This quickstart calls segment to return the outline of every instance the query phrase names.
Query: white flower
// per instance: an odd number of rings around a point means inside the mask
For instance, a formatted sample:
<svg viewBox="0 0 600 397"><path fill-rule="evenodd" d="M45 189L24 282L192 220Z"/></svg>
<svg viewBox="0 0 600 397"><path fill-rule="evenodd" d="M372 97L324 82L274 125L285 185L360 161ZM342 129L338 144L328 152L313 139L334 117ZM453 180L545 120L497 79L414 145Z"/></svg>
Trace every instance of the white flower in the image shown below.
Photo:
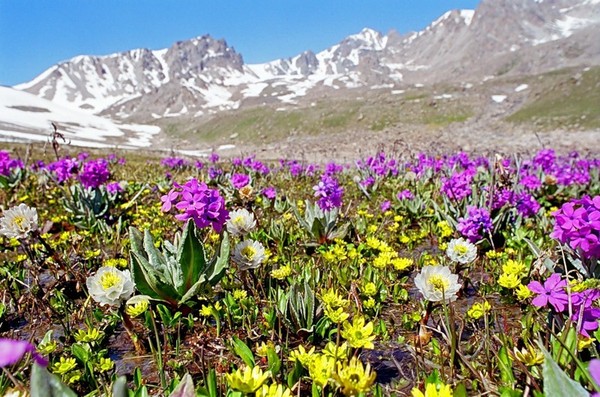
<svg viewBox="0 0 600 397"><path fill-rule="evenodd" d="M0 233L8 238L25 238L29 233L38 229L38 216L36 208L31 208L25 204L22 203L17 206L4 211L4 216L0 220Z"/></svg>
<svg viewBox="0 0 600 397"><path fill-rule="evenodd" d="M128 299L134 293L134 285L129 270L122 271L113 267L105 266L100 268L94 276L90 276L86 281L87 288L90 295L94 300L103 305L118 305L120 301Z"/></svg>
<svg viewBox="0 0 600 397"><path fill-rule="evenodd" d="M245 240L239 243L235 246L232 259L238 266L240 270L245 270L258 267L265 258L265 250L260 242L248 239L250 240Z"/></svg>
<svg viewBox="0 0 600 397"><path fill-rule="evenodd" d="M449 242L446 252L447 255L452 261L461 263L462 264L467 264L473 262L477 256L477 250L476 246L472 243L462 238L457 238L459 239L454 239Z"/></svg>
<svg viewBox="0 0 600 397"><path fill-rule="evenodd" d="M240 236L246 234L254 229L256 225L256 221L253 214L244 208L229 212L229 219L226 224L228 232L234 236Z"/></svg>
<svg viewBox="0 0 600 397"><path fill-rule="evenodd" d="M425 266L418 275L414 279L415 285L426 300L434 302L445 300L446 301L453 301L457 299L457 294L461 287L461 286L458 282L458 275L451 273L449 267L445 266Z"/></svg>

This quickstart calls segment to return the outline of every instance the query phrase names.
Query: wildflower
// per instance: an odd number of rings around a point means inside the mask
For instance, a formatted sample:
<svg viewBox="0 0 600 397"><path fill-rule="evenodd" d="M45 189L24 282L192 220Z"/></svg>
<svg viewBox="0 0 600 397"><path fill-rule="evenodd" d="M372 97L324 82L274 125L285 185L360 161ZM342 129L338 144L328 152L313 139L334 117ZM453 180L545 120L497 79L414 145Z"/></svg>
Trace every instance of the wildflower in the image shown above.
<svg viewBox="0 0 600 397"><path fill-rule="evenodd" d="M14 169L20 169L24 168L23 162L19 159L11 158L9 153L5 151L0 151L0 175L7 177L11 175Z"/></svg>
<svg viewBox="0 0 600 397"><path fill-rule="evenodd" d="M310 376L314 383L322 387L326 386L331 376L332 371L334 366L334 358L324 355L316 355L314 359L310 363L308 368Z"/></svg>
<svg viewBox="0 0 600 397"><path fill-rule="evenodd" d="M421 392L419 389L415 388L412 389L411 393L413 397L453 397L453 392L450 385L445 385L443 384L437 385L434 383L428 383L425 389L425 393Z"/></svg>
<svg viewBox="0 0 600 397"><path fill-rule="evenodd" d="M74 337L77 342L83 342L88 343L99 342L104 336L103 332L95 328L89 328L91 329L84 330L80 329L75 333Z"/></svg>
<svg viewBox="0 0 600 397"><path fill-rule="evenodd" d="M467 311L467 315L472 318L474 319L478 319L491 310L491 305L486 301L485 301L481 303L476 303L472 305L472 307Z"/></svg>
<svg viewBox="0 0 600 397"><path fill-rule="evenodd" d="M347 320L343 325L343 329L341 332L341 336L345 338L352 347L357 348L363 347L371 350L375 345L371 342L375 339L375 335L372 335L373 331L373 323L369 322L365 325L365 319L361 316L355 316L351 325Z"/></svg>
<svg viewBox="0 0 600 397"><path fill-rule="evenodd" d="M579 200L574 200L566 203L558 210L553 213L555 220L554 230L550 236L564 244L568 244L571 248L580 252L584 258L596 258L600 257L600 195L592 198L585 196Z"/></svg>
<svg viewBox="0 0 600 397"><path fill-rule="evenodd" d="M149 297L145 295L136 295L131 298L127 301L125 311L129 316L134 318L139 316L148 310L149 302Z"/></svg>
<svg viewBox="0 0 600 397"><path fill-rule="evenodd" d="M93 160L86 162L83 166L82 170L79 175L80 180L82 185L87 188L97 188L101 185L105 183L110 177L110 172L108 168L108 163L105 159L101 159Z"/></svg>
<svg viewBox="0 0 600 397"><path fill-rule="evenodd" d="M220 195L219 190L211 189L203 182L199 183L197 179L192 178L183 185L176 184L172 190L161 198L163 202L162 211L170 211L174 202L178 200L174 207L181 212L174 217L181 221L186 221L192 219L198 228L202 228L210 226L217 232L220 233L229 215L225 207L225 200Z"/></svg>
<svg viewBox="0 0 600 397"><path fill-rule="evenodd" d="M519 350L515 346L514 351L514 356L521 362L527 366L532 366L544 363L544 357L541 351L536 349L531 345L528 344Z"/></svg>
<svg viewBox="0 0 600 397"><path fill-rule="evenodd" d="M426 300L434 302L439 301L453 301L457 299L457 294L461 287L461 286L458 282L458 277L456 274L452 274L448 266L425 266L415 278L415 285Z"/></svg>
<svg viewBox="0 0 600 397"><path fill-rule="evenodd" d="M320 298L324 305L329 306L333 308L345 308L349 303L348 299L343 298L333 287L321 294Z"/></svg>
<svg viewBox="0 0 600 397"><path fill-rule="evenodd" d="M100 358L97 364L97 368L99 372L105 372L109 371L113 369L115 365L114 361L109 358Z"/></svg>
<svg viewBox="0 0 600 397"><path fill-rule="evenodd" d="M533 294L531 290L526 286L522 284L519 284L516 288L515 290L517 298L521 301L523 301L529 298Z"/></svg>
<svg viewBox="0 0 600 397"><path fill-rule="evenodd" d="M103 305L117 305L122 300L128 299L134 293L134 285L129 270L122 271L112 267L101 267L95 275L87 278L86 283L90 295L94 300Z"/></svg>
<svg viewBox="0 0 600 397"><path fill-rule="evenodd" d="M396 271L402 271L413 265L414 261L410 258L406 258L402 257L403 258L395 258L392 260L392 264Z"/></svg>
<svg viewBox="0 0 600 397"><path fill-rule="evenodd" d="M23 203L4 211L4 215L0 220L0 233L10 239L14 238L19 239L25 238L29 233L37 231L38 227L38 216L36 208L32 208Z"/></svg>
<svg viewBox="0 0 600 397"><path fill-rule="evenodd" d="M489 212L485 209L472 206L467 206L467 216L459 219L458 230L462 235L474 244L488 234L492 232L493 226Z"/></svg>
<svg viewBox="0 0 600 397"><path fill-rule="evenodd" d="M292 270L290 265L285 265L277 269L272 270L271 272L271 276L276 279L280 280L284 279L292 274Z"/></svg>
<svg viewBox="0 0 600 397"><path fill-rule="evenodd" d="M409 189L406 189L402 191L397 193L396 197L399 201L410 200L414 199L414 195L413 194Z"/></svg>
<svg viewBox="0 0 600 397"><path fill-rule="evenodd" d="M519 275L513 273L509 273L503 272L498 279L498 284L503 287L509 289L514 289L518 287L521 283Z"/></svg>
<svg viewBox="0 0 600 397"><path fill-rule="evenodd" d="M348 351L349 347L347 342L343 342L341 346L337 346L334 342L331 341L330 340L322 351L322 355L323 354L336 359L337 360L346 360L348 357Z"/></svg>
<svg viewBox="0 0 600 397"><path fill-rule="evenodd" d="M270 371L263 372L259 366L255 366L252 368L246 366L243 370L239 368L232 374L226 374L225 376L230 387L243 393L255 393L271 375Z"/></svg>
<svg viewBox="0 0 600 397"><path fill-rule="evenodd" d="M525 265L521 262L518 262L511 259L509 259L502 267L504 273L510 274L514 274L518 276L522 276L525 272L526 274L526 269Z"/></svg>
<svg viewBox="0 0 600 397"><path fill-rule="evenodd" d="M329 318L332 322L338 324L343 322L348 319L349 315L342 307L334 308L328 305L324 305L324 315Z"/></svg>
<svg viewBox="0 0 600 397"><path fill-rule="evenodd" d="M248 175L244 174L237 173L232 175L231 179L231 183L234 188L239 190L240 189L246 186L250 183L250 178Z"/></svg>
<svg viewBox="0 0 600 397"><path fill-rule="evenodd" d="M256 268L265 260L265 250L261 243L257 241L249 239L237 244L234 249L232 259L238 266L239 270L246 270Z"/></svg>
<svg viewBox="0 0 600 397"><path fill-rule="evenodd" d="M226 224L227 230L231 235L236 237L244 235L248 233L253 230L256 226L256 221L253 214L244 208L229 212L229 219Z"/></svg>
<svg viewBox="0 0 600 397"><path fill-rule="evenodd" d="M269 386L265 385L262 385L261 389L256 392L256 397L293 397L291 390L289 388L285 387L280 384L274 383Z"/></svg>
<svg viewBox="0 0 600 397"><path fill-rule="evenodd" d="M63 375L76 368L76 362L75 358L69 358L61 357L59 361L55 363L52 367L52 372L56 374Z"/></svg>
<svg viewBox="0 0 600 397"><path fill-rule="evenodd" d="M369 282L365 284L362 289L363 294L367 296L368 297L373 296L378 292L377 287L374 282Z"/></svg>
<svg viewBox="0 0 600 397"><path fill-rule="evenodd" d="M366 300L363 301L363 307L366 309L371 309L375 307L376 302L374 298L372 297L371 297Z"/></svg>
<svg viewBox="0 0 600 397"><path fill-rule="evenodd" d="M44 367L48 364L47 360L37 353L34 345L26 341L16 340L5 338L0 338L0 369L15 364L21 360L26 353L30 353L37 364Z"/></svg>
<svg viewBox="0 0 600 397"><path fill-rule="evenodd" d="M277 195L276 189L274 187L270 186L262 190L262 195L268 199L271 200L275 199Z"/></svg>
<svg viewBox="0 0 600 397"><path fill-rule="evenodd" d="M589 373L591 377L596 385L596 386L600 386L600 359L593 359L589 362L588 369ZM592 396L597 397L598 393L596 393Z"/></svg>
<svg viewBox="0 0 600 397"><path fill-rule="evenodd" d="M337 372L333 374L333 377L336 382L341 388L342 393L346 396L356 396L360 394L369 391L376 378L376 373L371 371L370 364L363 366L362 362L357 357L352 357L349 363L345 364L338 363Z"/></svg>
<svg viewBox="0 0 600 397"><path fill-rule="evenodd" d="M448 244L446 252L447 256L453 261L463 264L467 264L472 262L476 259L477 255L477 250L476 246L472 243L463 239L464 238L452 239Z"/></svg>
<svg viewBox="0 0 600 397"><path fill-rule="evenodd" d="M297 350L292 351L289 356L289 361L297 361L301 364L306 368L308 368L310 364L314 359L316 357L315 352L315 348L314 346L307 352L304 347L305 346L300 345Z"/></svg>
<svg viewBox="0 0 600 397"><path fill-rule="evenodd" d="M317 204L324 212L332 209L341 207L342 203L342 197L344 193L344 188L340 186L336 179L327 175L323 175L320 182L313 187L314 192L314 196L318 198Z"/></svg>
<svg viewBox="0 0 600 397"><path fill-rule="evenodd" d="M235 289L237 290L234 290L232 295L235 301L238 301L243 300L247 298L247 291L239 289Z"/></svg>
<svg viewBox="0 0 600 397"><path fill-rule="evenodd" d="M557 273L553 273L544 283L543 287L538 281L533 281L528 284L528 287L531 292L538 294L532 301L533 306L544 307L550 304L556 312L563 312L568 304L568 296L565 288L567 285L567 280L561 278L561 276Z"/></svg>
<svg viewBox="0 0 600 397"><path fill-rule="evenodd" d="M437 223L437 227L439 230L439 237L443 238L451 236L453 232L451 227L450 226L447 221L441 221Z"/></svg>

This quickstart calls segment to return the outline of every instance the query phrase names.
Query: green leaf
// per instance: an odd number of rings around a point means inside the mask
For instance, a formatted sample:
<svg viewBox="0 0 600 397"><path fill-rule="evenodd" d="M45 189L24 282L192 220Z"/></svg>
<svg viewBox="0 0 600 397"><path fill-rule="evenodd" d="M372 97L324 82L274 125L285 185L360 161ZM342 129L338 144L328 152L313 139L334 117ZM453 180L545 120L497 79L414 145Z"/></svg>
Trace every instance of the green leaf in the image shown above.
<svg viewBox="0 0 600 397"><path fill-rule="evenodd" d="M255 366L255 362L253 354L250 348L242 341L237 337L233 335L233 345L235 353L243 360L245 364L252 368Z"/></svg>
<svg viewBox="0 0 600 397"><path fill-rule="evenodd" d="M44 367L34 364L32 368L30 396L33 397L77 397L77 394L64 384L60 380L57 376L48 372Z"/></svg>
<svg viewBox="0 0 600 397"><path fill-rule="evenodd" d="M188 220L183 233L177 254L177 262L180 264L183 275L183 284L180 292L183 296L186 291L190 289L198 280L200 275L206 268L206 263L205 250L203 244L197 236L195 222Z"/></svg>
<svg viewBox="0 0 600 397"><path fill-rule="evenodd" d="M211 286L218 284L225 274L226 271L229 266L230 244L228 234L224 231L220 245L219 249L218 254L213 257L206 268L204 272L206 276L206 280L210 283Z"/></svg>
<svg viewBox="0 0 600 397"><path fill-rule="evenodd" d="M170 397L196 397L193 381L189 373L186 373L177 386L169 396Z"/></svg>
<svg viewBox="0 0 600 397"><path fill-rule="evenodd" d="M511 386L514 384L515 380L514 374L512 368L512 361L509 356L507 348L504 346L502 346L499 351L498 356L498 360L501 378L503 383Z"/></svg>
<svg viewBox="0 0 600 397"><path fill-rule="evenodd" d="M179 301L180 305L186 302L190 299L197 295L204 289L206 283L205 274L201 275L198 281L187 290L183 296Z"/></svg>
<svg viewBox="0 0 600 397"><path fill-rule="evenodd" d="M127 380L125 376L121 376L117 378L113 384L112 391L112 396L115 397L128 397Z"/></svg>
<svg viewBox="0 0 600 397"><path fill-rule="evenodd" d="M219 389L218 391L216 372L214 368L211 368L208 375L206 382L208 390L209 397L218 397L218 395Z"/></svg>
<svg viewBox="0 0 600 397"><path fill-rule="evenodd" d="M74 356L83 364L87 363L90 359L90 353L88 349L80 344L76 343L71 346L71 351Z"/></svg>
<svg viewBox="0 0 600 397"><path fill-rule="evenodd" d="M280 370L281 366L281 361L277 353L273 347L269 347L267 350L268 368L274 376L277 376Z"/></svg>
<svg viewBox="0 0 600 397"><path fill-rule="evenodd" d="M589 397L589 393L578 383L574 381L563 371L541 343L538 343L545 357L542 369L542 377L544 380L543 390L545 397L561 397L565 396L574 397Z"/></svg>

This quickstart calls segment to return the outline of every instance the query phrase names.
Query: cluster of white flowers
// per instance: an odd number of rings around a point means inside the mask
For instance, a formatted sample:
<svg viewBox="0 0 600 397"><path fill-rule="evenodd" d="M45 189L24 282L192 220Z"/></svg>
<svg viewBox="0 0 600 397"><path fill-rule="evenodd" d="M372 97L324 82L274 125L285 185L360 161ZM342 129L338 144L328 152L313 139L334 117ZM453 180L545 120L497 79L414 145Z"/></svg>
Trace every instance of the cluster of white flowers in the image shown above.
<svg viewBox="0 0 600 397"><path fill-rule="evenodd" d="M239 270L244 270L256 268L265 260L265 249L261 243L255 240L247 239L237 244L234 249L232 259L238 266Z"/></svg>
<svg viewBox="0 0 600 397"><path fill-rule="evenodd" d="M86 283L90 296L97 302L103 305L118 305L120 301L128 299L134 293L134 284L129 270L122 271L110 266L104 266L99 269L96 274L87 278Z"/></svg>
<svg viewBox="0 0 600 397"><path fill-rule="evenodd" d="M477 250L476 246L472 243L462 238L460 238L451 240L448 244L446 252L447 256L453 261L463 264L467 264L472 262L476 259L477 255Z"/></svg>
<svg viewBox="0 0 600 397"><path fill-rule="evenodd" d="M415 285L419 290L425 299L432 302L445 301L455 301L457 298L457 294L461 287L461 285L458 281L458 275L452 273L448 266L425 266L415 278Z"/></svg>
<svg viewBox="0 0 600 397"><path fill-rule="evenodd" d="M229 212L229 219L226 224L227 230L232 236L237 237L243 236L253 230L256 226L256 221L253 214L244 208L242 208Z"/></svg>
<svg viewBox="0 0 600 397"><path fill-rule="evenodd" d="M36 208L31 208L25 204L22 203L17 206L4 211L4 216L0 220L0 234L1 234L8 238L19 238L21 239L27 237L32 232L36 231L38 228L38 216Z"/></svg>

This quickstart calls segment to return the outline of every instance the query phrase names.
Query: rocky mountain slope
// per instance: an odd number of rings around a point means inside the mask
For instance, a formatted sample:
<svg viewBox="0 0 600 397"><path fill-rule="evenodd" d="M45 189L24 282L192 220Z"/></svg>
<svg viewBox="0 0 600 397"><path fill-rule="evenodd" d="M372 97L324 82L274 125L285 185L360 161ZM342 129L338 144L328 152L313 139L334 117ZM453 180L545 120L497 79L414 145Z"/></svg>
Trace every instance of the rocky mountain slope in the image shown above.
<svg viewBox="0 0 600 397"><path fill-rule="evenodd" d="M323 98L357 97L377 89L396 95L413 87L430 86L440 83L468 86L496 77L533 75L565 67L600 64L600 0L483 0L476 10L453 10L447 12L423 30L402 35L394 31L385 34L367 29L346 38L339 43L318 53L308 50L296 56L261 64L245 64L241 55L225 42L207 35L173 44L170 48L159 50L138 49L105 56L79 56L50 68L30 82L13 87L60 105L75 107L86 112L115 119L164 125L175 119L200 124L223 112L266 105L276 109L292 109L296 106L309 106Z"/></svg>

